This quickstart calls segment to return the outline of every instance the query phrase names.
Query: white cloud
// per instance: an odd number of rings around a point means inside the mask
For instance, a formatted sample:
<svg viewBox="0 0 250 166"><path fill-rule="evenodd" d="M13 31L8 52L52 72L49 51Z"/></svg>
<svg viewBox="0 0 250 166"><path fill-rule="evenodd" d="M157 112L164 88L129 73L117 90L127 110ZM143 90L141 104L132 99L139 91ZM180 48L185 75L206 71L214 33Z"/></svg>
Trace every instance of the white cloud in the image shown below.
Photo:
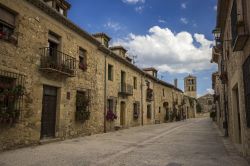
<svg viewBox="0 0 250 166"><path fill-rule="evenodd" d="M212 89L206 89L207 93L212 94L214 94L214 90Z"/></svg>
<svg viewBox="0 0 250 166"><path fill-rule="evenodd" d="M170 29L166 28L162 28L155 26L149 29L149 33L145 35L139 35L131 34L126 38L115 41L113 45L122 45L127 48L130 55L138 55L138 65L141 67L147 67L152 66L158 68L161 72L180 73L192 73L195 71L200 71L209 69L213 66L209 62L211 58L212 48L211 50L212 41L207 40L203 34L194 34L193 36L189 33L184 31L177 33L173 33ZM194 42L198 43L200 46L195 46Z"/></svg>
<svg viewBox="0 0 250 166"><path fill-rule="evenodd" d="M118 22L111 21L109 20L105 25L104 23L104 27L108 29L113 29L111 30L117 31L123 28L122 27Z"/></svg>
<svg viewBox="0 0 250 166"><path fill-rule="evenodd" d="M165 23L167 22L163 19L158 19L158 22L161 23Z"/></svg>
<svg viewBox="0 0 250 166"><path fill-rule="evenodd" d="M144 3L145 3L145 0L122 0L124 3L131 4Z"/></svg>
<svg viewBox="0 0 250 166"><path fill-rule="evenodd" d="M215 11L217 11L217 5L215 5L214 8Z"/></svg>
<svg viewBox="0 0 250 166"><path fill-rule="evenodd" d="M143 6L137 6L139 7L135 7L135 11L138 13L142 13L144 8Z"/></svg>
<svg viewBox="0 0 250 166"><path fill-rule="evenodd" d="M186 9L187 8L186 3L182 3L181 6L181 8Z"/></svg>
<svg viewBox="0 0 250 166"><path fill-rule="evenodd" d="M188 20L186 18L182 17L181 19L180 17L180 21L184 24L188 24Z"/></svg>

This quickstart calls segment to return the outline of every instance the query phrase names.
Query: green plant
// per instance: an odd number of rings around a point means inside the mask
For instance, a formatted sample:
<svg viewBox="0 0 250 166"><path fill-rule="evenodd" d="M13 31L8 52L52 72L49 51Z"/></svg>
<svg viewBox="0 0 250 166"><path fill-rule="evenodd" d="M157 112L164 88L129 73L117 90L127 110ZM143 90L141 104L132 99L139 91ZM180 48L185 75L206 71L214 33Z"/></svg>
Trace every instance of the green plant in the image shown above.
<svg viewBox="0 0 250 166"><path fill-rule="evenodd" d="M12 89L12 93L17 96L21 96L24 95L25 88L23 86L19 85L18 85Z"/></svg>
<svg viewBox="0 0 250 166"><path fill-rule="evenodd" d="M84 121L89 120L90 115L90 111L82 109L78 110L76 112L76 120L83 122L86 122Z"/></svg>
<svg viewBox="0 0 250 166"><path fill-rule="evenodd" d="M89 104L90 100L87 97L85 92L78 92L76 98L76 112L75 117L76 115L76 120L80 121L84 123L87 119L88 121L90 116L90 111L88 109Z"/></svg>
<svg viewBox="0 0 250 166"><path fill-rule="evenodd" d="M214 112L210 112L210 118L214 119L212 120L215 121L216 116L216 112L212 111Z"/></svg>
<svg viewBox="0 0 250 166"><path fill-rule="evenodd" d="M197 103L196 108L197 113L201 113L202 112L202 108L200 104L201 103Z"/></svg>

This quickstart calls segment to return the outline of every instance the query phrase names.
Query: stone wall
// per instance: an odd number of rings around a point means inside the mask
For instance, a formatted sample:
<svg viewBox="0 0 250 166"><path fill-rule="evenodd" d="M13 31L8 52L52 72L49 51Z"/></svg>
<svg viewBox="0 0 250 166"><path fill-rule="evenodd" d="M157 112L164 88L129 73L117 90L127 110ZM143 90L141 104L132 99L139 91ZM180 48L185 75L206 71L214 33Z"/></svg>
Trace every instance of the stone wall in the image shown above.
<svg viewBox="0 0 250 166"><path fill-rule="evenodd" d="M2 0L0 2L18 13L15 31L18 35L18 41L17 46L0 40L0 67L8 71L13 69L17 72L22 72L25 76L25 92L22 116L19 123L12 127L1 127L0 144L1 150L13 145L38 143L40 136L42 106L43 90L43 85L50 85L58 88L58 92L56 130L56 137L64 138L103 132L103 99L104 93L103 87L104 73L102 72L104 68L103 58L97 50L95 46L72 31L66 28L62 28L61 24L49 17L41 11L24 1L17 2ZM45 73L39 70L40 62L40 48L48 46L48 36L49 30L61 36L61 51L77 59L78 61L78 52L79 46L83 47L87 52L87 58L88 67L87 71L83 71L78 68L76 77L68 78L55 73ZM76 90L91 89L91 101L90 108L91 112L90 119L85 124L75 122L75 104ZM67 93L70 93L70 99L66 99Z"/></svg>
<svg viewBox="0 0 250 166"><path fill-rule="evenodd" d="M41 137L41 122L43 102L43 95L44 85L52 86L57 88L57 98L55 128L55 137L61 139L100 133L105 131L113 131L115 126L121 126L120 119L121 102L125 103L124 123L122 127L125 128L142 125L154 124L156 119L160 123L165 122L166 111L163 104L167 101L169 111L173 111L174 107L173 101L177 101L175 106L178 112L183 104L183 92L169 84L162 83L156 78L150 76L138 68L127 62L109 54L101 49L101 44L90 35L79 29L74 25L55 13L55 11L50 9L38 0L21 0L17 3L13 1L4 0L0 0L0 3L18 13L16 21L15 33L18 37L18 41L16 45L2 40L0 40L0 70L9 71L25 75L25 91L20 120L12 126L0 124L0 151L6 149L24 145L39 144ZM48 47L48 40L50 31L60 36L59 50L64 53L77 59L76 64L77 68L75 77L69 77L56 72L46 72L40 69L41 61L41 48ZM89 105L90 115L90 119L84 122L79 122L75 119L76 107L76 95L77 91L85 91L90 90L90 101ZM133 78L137 77L137 88L133 90L133 95L119 95L119 88L121 77L121 70L126 72L126 83L133 85ZM118 118L111 122L106 120L105 113L107 110L107 99L115 99L115 112ZM87 60L87 70L83 70L78 67L80 47L86 50ZM147 87L146 82L150 82L150 87L154 92L154 97L153 101L147 101L146 98ZM137 120L133 115L133 105L135 102L140 103L140 112ZM108 64L113 65L113 81L108 81ZM147 118L147 105L151 105L151 118ZM39 9L30 3L38 4ZM55 15L54 19L51 15ZM162 91L164 89L164 97ZM159 113L159 106L161 109Z"/></svg>
<svg viewBox="0 0 250 166"><path fill-rule="evenodd" d="M222 12L227 13L224 15L218 13L220 20L218 22L219 26L217 27L221 28L223 36L221 37L223 41L223 51L219 59L220 59L218 64L219 70L220 75L222 70L221 66L222 62L224 64L227 77L225 84L220 83L216 85L216 91L219 95L219 100L216 104L219 117L217 117L218 123L221 129L223 129L222 122L228 121L228 133L231 140L236 144L240 144L240 149L243 154L249 156L250 152L250 131L247 125L246 111L245 104L245 94L244 87L243 72L242 68L245 61L249 56L250 52L250 43L249 38L245 43L244 41L243 49L238 51L234 51L233 47L231 42L229 42L232 38L231 10L233 5L233 0L227 1L228 5L226 8L224 3L219 6L224 6ZM249 10L250 4L249 0L243 0L241 1L237 1L237 15L238 19L242 19L241 22L242 22L241 26L246 26L245 32L249 32L250 28L249 26L250 20ZM225 21L225 25L222 26L222 21Z"/></svg>

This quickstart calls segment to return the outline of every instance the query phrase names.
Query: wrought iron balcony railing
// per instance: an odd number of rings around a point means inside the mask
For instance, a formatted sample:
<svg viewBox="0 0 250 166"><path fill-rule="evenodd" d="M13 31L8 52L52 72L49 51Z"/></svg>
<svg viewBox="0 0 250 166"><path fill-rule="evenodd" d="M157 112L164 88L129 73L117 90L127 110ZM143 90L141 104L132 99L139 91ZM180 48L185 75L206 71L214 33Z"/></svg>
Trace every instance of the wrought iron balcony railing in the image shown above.
<svg viewBox="0 0 250 166"><path fill-rule="evenodd" d="M55 72L71 77L75 76L76 66L76 59L66 54L55 49L46 47L47 48L42 48L40 49L41 53L41 64L40 69L49 72Z"/></svg>
<svg viewBox="0 0 250 166"><path fill-rule="evenodd" d="M121 95L125 95L130 96L128 95L133 95L133 86L129 84L125 83L120 83L119 86L119 94Z"/></svg>

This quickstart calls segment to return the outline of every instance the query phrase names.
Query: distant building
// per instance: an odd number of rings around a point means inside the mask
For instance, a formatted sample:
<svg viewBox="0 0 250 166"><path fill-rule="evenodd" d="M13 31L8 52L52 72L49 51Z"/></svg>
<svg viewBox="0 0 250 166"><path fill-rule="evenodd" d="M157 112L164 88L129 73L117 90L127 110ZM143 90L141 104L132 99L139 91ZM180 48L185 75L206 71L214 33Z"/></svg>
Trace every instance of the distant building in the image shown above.
<svg viewBox="0 0 250 166"><path fill-rule="evenodd" d="M204 112L208 112L212 111L213 107L213 101L214 99L212 94L207 94L203 96L202 96L197 99L199 104L200 104L200 105L202 109L201 111Z"/></svg>
<svg viewBox="0 0 250 166"><path fill-rule="evenodd" d="M197 98L197 84L196 77L191 75L190 75L184 78L184 91L185 95L186 95L193 98Z"/></svg>

